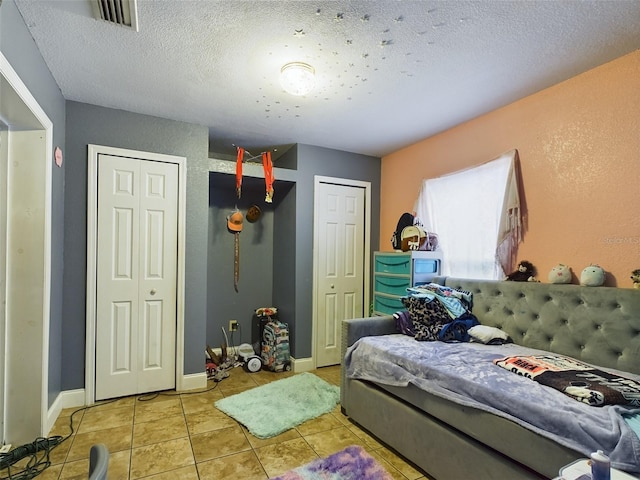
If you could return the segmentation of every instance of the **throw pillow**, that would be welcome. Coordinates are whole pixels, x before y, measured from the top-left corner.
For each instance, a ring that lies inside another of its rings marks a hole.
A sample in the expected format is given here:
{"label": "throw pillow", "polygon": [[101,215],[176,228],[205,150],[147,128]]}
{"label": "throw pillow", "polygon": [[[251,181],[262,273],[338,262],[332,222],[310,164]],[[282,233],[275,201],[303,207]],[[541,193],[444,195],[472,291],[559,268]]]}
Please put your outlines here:
{"label": "throw pillow", "polygon": [[486,344],[491,343],[503,343],[507,341],[509,337],[506,333],[498,328],[484,325],[478,325],[471,327],[468,331],[469,336],[475,341]]}

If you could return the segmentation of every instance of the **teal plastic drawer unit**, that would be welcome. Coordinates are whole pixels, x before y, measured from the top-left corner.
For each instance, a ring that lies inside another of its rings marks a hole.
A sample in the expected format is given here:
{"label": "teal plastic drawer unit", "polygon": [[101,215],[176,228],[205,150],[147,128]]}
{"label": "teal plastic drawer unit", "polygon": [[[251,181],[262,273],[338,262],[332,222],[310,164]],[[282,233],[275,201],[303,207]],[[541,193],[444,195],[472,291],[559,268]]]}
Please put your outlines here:
{"label": "teal plastic drawer unit", "polygon": [[379,274],[374,277],[374,291],[380,293],[396,295],[402,296],[406,295],[407,289],[410,285],[410,279],[407,277],[398,277]]}
{"label": "teal plastic drawer unit", "polygon": [[388,315],[392,314],[400,310],[404,310],[405,308],[401,301],[401,297],[393,296],[385,296],[382,294],[376,294],[374,298],[374,310],[376,313]]}
{"label": "teal plastic drawer unit", "polygon": [[403,253],[404,254],[381,254],[375,255],[375,259],[374,272],[379,273],[403,274],[407,275],[410,273],[411,261],[411,256]]}
{"label": "teal plastic drawer unit", "polygon": [[436,276],[441,275],[442,259],[440,252],[420,251],[410,251],[408,252],[374,252],[373,289],[373,314],[380,315],[388,315],[404,309],[401,298],[407,294],[407,288],[418,285],[428,283]]}

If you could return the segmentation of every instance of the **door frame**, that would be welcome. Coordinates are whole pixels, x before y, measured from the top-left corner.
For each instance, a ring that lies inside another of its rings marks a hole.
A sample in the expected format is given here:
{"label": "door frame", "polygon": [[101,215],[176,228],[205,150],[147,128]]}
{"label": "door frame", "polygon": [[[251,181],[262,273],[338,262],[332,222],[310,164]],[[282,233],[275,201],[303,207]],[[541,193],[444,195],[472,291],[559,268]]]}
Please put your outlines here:
{"label": "door frame", "polygon": [[312,323],[312,350],[311,348],[313,368],[317,368],[316,345],[318,334],[318,322],[317,313],[318,303],[319,267],[319,227],[318,223],[319,219],[315,213],[319,207],[321,199],[320,199],[318,186],[322,183],[351,187],[363,188],[365,192],[364,219],[364,240],[363,253],[364,257],[363,266],[363,306],[364,314],[367,313],[370,300],[370,274],[371,212],[371,182],[362,181],[349,179],[316,175],[314,178],[314,207],[313,236],[313,268]]}
{"label": "door frame", "polygon": [[175,361],[176,391],[183,390],[185,382],[184,373],[184,348],[185,246],[186,236],[185,229],[186,207],[186,158],[177,156],[89,144],[88,149],[88,182],[87,205],[87,257],[86,328],[85,383],[85,405],[95,404],[95,350],[96,316],[97,234],[98,155],[103,154],[136,159],[178,164],[178,209],[177,279],[176,292],[176,334]]}
{"label": "door frame", "polygon": [[[42,286],[42,295],[35,305],[40,315],[32,320],[38,338],[33,338],[33,330],[15,328],[9,330],[8,320],[3,314],[0,329],[1,344],[0,351],[4,359],[0,376],[2,383],[0,406],[2,418],[2,440],[17,441],[26,426],[7,421],[6,411],[8,402],[13,412],[12,418],[17,419],[37,415],[36,421],[39,425],[40,435],[46,435],[52,426],[52,422],[48,404],[49,386],[49,345],[51,290],[51,219],[52,197],[53,131],[53,123],[3,54],[0,51],[0,82],[10,90],[3,92],[13,104],[3,106],[12,108],[12,113],[17,116],[9,120],[17,122],[8,126],[8,132],[4,138],[7,142],[7,161],[11,159],[12,129],[28,131],[39,137],[44,136],[43,155],[26,159],[33,162],[34,168],[42,169],[38,176],[42,178],[42,190],[38,192],[28,192],[34,212],[41,211],[42,225],[35,234],[41,237],[43,252],[42,260],[29,272],[30,276],[25,283],[36,282]],[[40,369],[37,373],[40,381],[32,384],[26,392],[24,388],[19,389],[21,395],[36,397],[34,401],[23,402],[15,395],[9,395],[7,386],[11,383],[15,391],[17,382],[21,381],[30,365],[35,365]],[[22,279],[13,277],[9,268],[11,261],[10,252],[6,252],[5,292],[15,284],[20,285]],[[4,218],[7,222],[12,206],[6,196],[2,199],[7,201]],[[24,349],[33,349],[30,357],[32,363],[24,362]],[[10,298],[5,298],[7,303],[2,308],[9,308]],[[38,125],[32,124],[28,117],[33,117]],[[20,304],[10,307],[20,311]],[[32,409],[33,404],[39,409],[36,413]],[[11,234],[7,225],[7,239]]]}

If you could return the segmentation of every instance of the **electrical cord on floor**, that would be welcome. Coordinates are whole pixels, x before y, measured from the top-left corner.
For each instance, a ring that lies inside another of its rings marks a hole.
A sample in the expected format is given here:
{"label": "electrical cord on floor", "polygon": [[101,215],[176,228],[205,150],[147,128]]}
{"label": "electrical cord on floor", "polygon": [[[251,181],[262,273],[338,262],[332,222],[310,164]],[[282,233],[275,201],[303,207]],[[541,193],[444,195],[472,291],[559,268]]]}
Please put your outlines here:
{"label": "electrical cord on floor", "polygon": [[206,393],[211,391],[217,388],[218,384],[216,382],[213,386],[205,390],[192,391],[184,392],[175,392],[171,393],[167,392],[156,392],[144,394],[137,397],[137,401],[150,401],[155,399],[159,396],[174,396],[193,395]]}
{"label": "electrical cord on floor", "polygon": [[[20,480],[29,480],[36,477],[51,465],[49,457],[50,451],[62,442],[62,436],[55,436],[47,438],[37,438],[34,442],[20,446],[5,454],[0,455],[0,470],[7,469],[8,476],[2,476],[1,479]],[[17,469],[16,473],[12,473],[12,465],[26,457],[31,457],[25,466]]]}
{"label": "electrical cord on floor", "polygon": [[91,405],[82,407],[77,409],[71,414],[69,423],[70,433],[65,437],[64,437],[60,443],[64,442],[74,434],[73,421],[73,417],[79,412],[99,407],[113,403],[120,399],[113,399],[111,400],[105,401]]}
{"label": "electrical cord on floor", "polygon": [[[73,423],[73,418],[78,412],[112,403],[119,399],[116,399],[96,404],[79,408],[72,413],[70,419],[70,432],[66,437],[56,436],[37,438],[34,442],[17,447],[5,454],[0,454],[0,470],[7,469],[8,476],[0,476],[0,480],[30,480],[41,474],[43,471],[51,465],[49,456],[52,450],[72,436],[74,432]],[[27,457],[31,457],[24,467],[17,468],[14,474],[12,471],[12,465]]]}
{"label": "electrical cord on floor", "polygon": [[[52,450],[72,436],[75,432],[73,424],[74,416],[78,413],[90,409],[113,403],[120,399],[113,399],[92,405],[79,408],[72,412],[69,423],[70,432],[66,437],[58,436],[45,437],[38,438],[31,443],[20,446],[4,454],[0,454],[0,471],[6,469],[7,477],[0,473],[0,480],[30,480],[41,474],[43,471],[51,465],[49,456]],[[176,392],[174,393],[156,392],[151,394],[147,394],[137,397],[137,401],[149,401],[161,396],[174,396],[198,394],[206,393],[217,388],[218,384],[216,383],[206,390],[180,393]],[[14,464],[27,457],[31,457],[25,466],[20,468],[16,468],[15,474],[11,471]]]}

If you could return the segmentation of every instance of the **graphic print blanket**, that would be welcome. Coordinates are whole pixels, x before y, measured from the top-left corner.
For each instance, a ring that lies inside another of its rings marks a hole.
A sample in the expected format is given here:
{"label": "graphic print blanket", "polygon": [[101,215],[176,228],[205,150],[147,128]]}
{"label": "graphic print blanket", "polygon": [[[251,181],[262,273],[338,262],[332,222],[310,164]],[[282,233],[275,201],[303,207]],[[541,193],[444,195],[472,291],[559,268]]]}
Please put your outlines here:
{"label": "graphic print blanket", "polygon": [[539,383],[556,389],[576,400],[593,406],[614,405],[622,405],[632,407],[640,407],[640,384],[636,381],[603,371],[572,358],[552,354],[550,355],[515,356],[494,360],[495,364],[517,374],[534,380]]}

